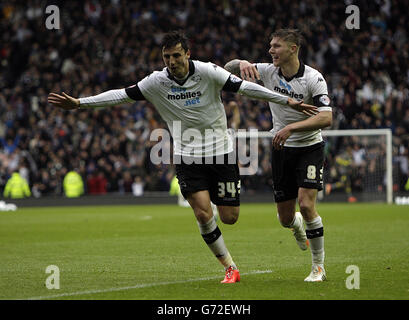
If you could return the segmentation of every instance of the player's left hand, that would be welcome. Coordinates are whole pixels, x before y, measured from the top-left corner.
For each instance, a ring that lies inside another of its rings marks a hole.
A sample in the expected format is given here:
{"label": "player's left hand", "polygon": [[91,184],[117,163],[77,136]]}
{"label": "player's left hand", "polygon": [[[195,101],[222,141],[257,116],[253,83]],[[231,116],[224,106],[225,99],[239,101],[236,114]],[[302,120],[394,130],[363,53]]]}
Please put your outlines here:
{"label": "player's left hand", "polygon": [[312,116],[318,114],[318,108],[315,106],[303,103],[303,101],[298,101],[294,99],[290,98],[288,98],[288,105],[295,110],[303,113],[308,116]]}
{"label": "player's left hand", "polygon": [[276,133],[274,137],[272,142],[275,149],[280,150],[284,147],[285,141],[289,138],[292,133],[291,127],[288,125]]}

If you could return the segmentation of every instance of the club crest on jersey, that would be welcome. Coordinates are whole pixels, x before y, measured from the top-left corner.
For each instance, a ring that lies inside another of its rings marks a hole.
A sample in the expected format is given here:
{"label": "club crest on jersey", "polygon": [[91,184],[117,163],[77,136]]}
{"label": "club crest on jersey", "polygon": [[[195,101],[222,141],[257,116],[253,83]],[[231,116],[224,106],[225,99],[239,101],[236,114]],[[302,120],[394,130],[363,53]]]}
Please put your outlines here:
{"label": "club crest on jersey", "polygon": [[172,86],[172,82],[170,81],[161,81],[161,83],[160,81],[161,85],[167,88],[171,88]]}
{"label": "club crest on jersey", "polygon": [[199,81],[200,83],[201,79],[200,75],[196,75],[192,77],[191,80],[198,83]]}

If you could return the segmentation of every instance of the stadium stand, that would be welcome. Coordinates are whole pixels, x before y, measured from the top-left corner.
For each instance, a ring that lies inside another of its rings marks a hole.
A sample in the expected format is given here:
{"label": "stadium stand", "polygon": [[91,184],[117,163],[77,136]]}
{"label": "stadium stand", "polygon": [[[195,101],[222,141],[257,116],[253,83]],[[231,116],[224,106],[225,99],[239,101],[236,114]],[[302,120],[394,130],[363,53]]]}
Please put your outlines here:
{"label": "stadium stand", "polygon": [[[192,58],[216,63],[222,66],[229,60],[240,57],[259,62],[270,62],[271,58],[268,54],[268,39],[273,30],[282,27],[297,27],[305,34],[305,43],[301,51],[302,60],[325,74],[334,108],[334,129],[390,128],[393,132],[394,174],[394,191],[404,191],[408,181],[409,141],[409,51],[408,15],[402,15],[409,6],[408,0],[353,1],[360,9],[360,30],[345,28],[347,1],[327,2],[311,0],[298,1],[230,0],[123,1],[119,0],[53,1],[60,9],[62,27],[58,30],[47,30],[45,24],[47,0],[5,1],[0,6],[0,193],[15,169],[27,180],[35,197],[63,195],[63,177],[73,168],[78,169],[85,183],[85,188],[95,184],[96,179],[105,186],[92,189],[92,193],[105,192],[123,194],[132,192],[132,183],[137,176],[142,178],[145,191],[168,191],[174,173],[172,166],[152,164],[148,157],[154,142],[148,141],[152,129],[166,128],[151,104],[144,102],[107,109],[64,112],[47,104],[47,93],[64,91],[75,96],[87,96],[106,90],[131,85],[143,78],[151,69],[163,69],[161,54],[157,47],[163,33],[172,29],[184,29],[192,42]],[[271,130],[271,116],[267,104],[224,93],[224,101],[237,100],[241,114],[240,128],[266,130]],[[243,188],[250,192],[271,190],[270,165],[268,161],[269,146],[260,146],[260,167],[256,175],[243,178]],[[363,146],[355,143],[347,147],[350,152],[356,151],[357,159]],[[329,154],[327,166],[336,165],[335,155]],[[356,172],[367,165],[364,158],[357,166]],[[227,108],[229,120],[233,113]],[[351,181],[352,188],[357,185],[357,181]],[[337,177],[327,177],[336,181]]]}

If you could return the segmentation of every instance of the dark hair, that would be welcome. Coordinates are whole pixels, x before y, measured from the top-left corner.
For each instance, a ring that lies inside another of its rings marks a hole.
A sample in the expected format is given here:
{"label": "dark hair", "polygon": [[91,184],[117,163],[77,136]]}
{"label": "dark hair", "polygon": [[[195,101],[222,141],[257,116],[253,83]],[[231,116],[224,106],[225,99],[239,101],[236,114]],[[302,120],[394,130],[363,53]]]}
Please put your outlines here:
{"label": "dark hair", "polygon": [[188,39],[184,33],[180,31],[172,31],[165,34],[162,40],[162,49],[170,48],[175,46],[180,43],[185,52],[189,49],[188,43]]}
{"label": "dark hair", "polygon": [[295,44],[299,47],[303,44],[303,37],[301,33],[298,29],[277,29],[279,30],[274,31],[272,35],[271,34],[271,39],[275,37],[279,38],[285,41],[294,43]]}

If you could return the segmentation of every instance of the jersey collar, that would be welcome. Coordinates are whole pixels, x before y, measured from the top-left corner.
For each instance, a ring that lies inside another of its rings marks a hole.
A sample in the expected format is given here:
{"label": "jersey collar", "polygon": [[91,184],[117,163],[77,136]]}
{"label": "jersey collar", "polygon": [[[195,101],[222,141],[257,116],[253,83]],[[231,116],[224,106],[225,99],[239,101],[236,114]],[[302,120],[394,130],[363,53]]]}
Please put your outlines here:
{"label": "jersey collar", "polygon": [[300,61],[300,65],[298,70],[296,74],[288,78],[283,75],[281,71],[281,68],[279,68],[278,74],[280,77],[284,77],[284,79],[288,82],[295,78],[298,78],[304,76],[305,66],[302,61]]}
{"label": "jersey collar", "polygon": [[192,60],[190,58],[189,61],[189,73],[186,79],[181,82],[177,80],[177,79],[172,76],[167,67],[166,69],[168,78],[176,82],[177,84],[182,85],[187,81],[190,76],[194,74],[195,70],[195,66]]}

